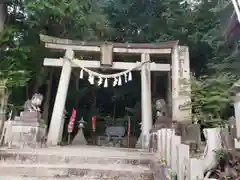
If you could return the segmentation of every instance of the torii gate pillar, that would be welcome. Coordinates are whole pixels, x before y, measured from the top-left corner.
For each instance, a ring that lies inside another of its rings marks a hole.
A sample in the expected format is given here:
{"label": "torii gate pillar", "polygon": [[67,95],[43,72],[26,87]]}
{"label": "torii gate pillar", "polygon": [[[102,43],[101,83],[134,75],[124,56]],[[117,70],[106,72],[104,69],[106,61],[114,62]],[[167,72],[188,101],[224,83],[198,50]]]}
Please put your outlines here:
{"label": "torii gate pillar", "polygon": [[152,127],[152,112],[151,93],[151,80],[150,61],[150,55],[146,53],[145,53],[141,55],[141,61],[146,63],[142,65],[141,74],[141,94],[142,118],[142,135],[141,144],[142,148],[148,148],[150,135],[149,133]]}
{"label": "torii gate pillar", "polygon": [[72,67],[70,60],[74,58],[74,51],[71,49],[66,50],[60,78],[57,92],[53,109],[50,126],[48,134],[47,144],[51,146],[53,146],[57,145],[61,142],[63,130],[64,123],[63,114],[65,108],[65,104],[70,80]]}

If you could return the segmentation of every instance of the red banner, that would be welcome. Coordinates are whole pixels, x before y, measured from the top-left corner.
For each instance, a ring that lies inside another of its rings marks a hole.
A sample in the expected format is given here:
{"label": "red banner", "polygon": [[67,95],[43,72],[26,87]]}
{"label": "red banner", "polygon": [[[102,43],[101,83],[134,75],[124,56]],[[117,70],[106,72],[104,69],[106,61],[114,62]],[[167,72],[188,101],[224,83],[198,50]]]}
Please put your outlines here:
{"label": "red banner", "polygon": [[131,122],[129,117],[128,122],[128,137],[130,137],[131,131]]}
{"label": "red banner", "polygon": [[96,129],[96,116],[93,116],[92,119],[92,129],[94,133]]}
{"label": "red banner", "polygon": [[74,109],[73,108],[71,118],[69,122],[68,128],[72,131],[73,131],[76,118],[76,110]]}

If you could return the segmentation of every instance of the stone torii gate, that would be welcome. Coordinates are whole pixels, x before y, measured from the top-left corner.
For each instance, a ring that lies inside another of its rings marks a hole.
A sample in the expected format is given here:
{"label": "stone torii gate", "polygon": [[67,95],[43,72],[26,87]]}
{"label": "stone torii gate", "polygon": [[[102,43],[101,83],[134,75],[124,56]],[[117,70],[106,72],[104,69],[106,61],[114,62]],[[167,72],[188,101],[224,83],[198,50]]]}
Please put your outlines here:
{"label": "stone torii gate", "polygon": [[[168,104],[171,110],[171,115],[173,119],[178,121],[191,119],[191,106],[188,106],[191,100],[190,97],[190,83],[189,60],[188,47],[178,45],[178,41],[173,41],[165,43],[153,44],[122,43],[104,42],[87,42],[56,38],[44,35],[40,35],[41,41],[45,42],[45,47],[61,51],[65,51],[65,57],[60,59],[54,58],[44,58],[44,66],[62,67],[59,83],[54,105],[48,136],[48,145],[57,145],[61,140],[64,122],[63,122],[62,117],[65,105],[68,89],[72,68],[81,66],[87,68],[92,68],[90,69],[99,68],[117,70],[124,70],[129,69],[136,65],[136,63],[128,62],[119,62],[112,60],[113,56],[113,53],[120,54],[132,54],[141,56],[141,62],[144,62],[141,67],[134,69],[141,72],[141,93],[142,115],[142,134],[146,142],[144,142],[143,147],[148,147],[148,141],[149,131],[152,127],[151,82],[151,71],[156,71],[169,72],[168,100]],[[97,52],[101,53],[101,61],[91,60],[76,60],[74,55],[75,51],[86,52]],[[162,55],[171,55],[171,64],[158,64],[154,62],[151,62],[150,55]]]}

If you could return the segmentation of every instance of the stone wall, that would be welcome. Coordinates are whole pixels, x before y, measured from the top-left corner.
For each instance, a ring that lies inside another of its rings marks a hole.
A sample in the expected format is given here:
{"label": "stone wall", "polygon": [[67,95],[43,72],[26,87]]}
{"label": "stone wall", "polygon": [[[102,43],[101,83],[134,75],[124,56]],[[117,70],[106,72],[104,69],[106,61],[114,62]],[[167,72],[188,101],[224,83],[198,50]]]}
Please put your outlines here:
{"label": "stone wall", "polygon": [[178,81],[179,89],[178,96],[179,112],[179,116],[180,120],[191,120],[191,114],[192,110],[191,103],[191,91],[190,72],[190,65],[189,54],[189,50],[187,46],[179,46],[179,72]]}

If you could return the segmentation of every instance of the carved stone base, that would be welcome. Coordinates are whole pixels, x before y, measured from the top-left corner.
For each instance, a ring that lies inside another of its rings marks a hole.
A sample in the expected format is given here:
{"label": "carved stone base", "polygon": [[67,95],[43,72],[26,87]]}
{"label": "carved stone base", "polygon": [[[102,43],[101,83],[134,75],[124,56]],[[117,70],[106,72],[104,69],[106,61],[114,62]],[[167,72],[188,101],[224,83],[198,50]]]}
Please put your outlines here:
{"label": "carved stone base", "polygon": [[73,140],[72,143],[72,145],[87,145],[87,142],[85,138],[83,133],[82,128],[80,128],[77,134]]}
{"label": "carved stone base", "polygon": [[146,135],[144,135],[141,131],[141,133],[136,144],[136,148],[139,148],[148,149],[149,147],[150,134]]}
{"label": "carved stone base", "polygon": [[9,147],[18,147],[22,148],[22,147],[26,146],[34,148],[40,146],[41,146],[41,141],[42,139],[45,135],[46,127],[44,124],[36,123],[29,123],[12,121],[7,132],[7,135],[5,139],[5,143],[9,143],[10,144]]}
{"label": "carved stone base", "polygon": [[141,147],[142,149],[142,131],[138,139],[136,144],[136,148],[140,149]]}
{"label": "carved stone base", "polygon": [[9,147],[17,147],[22,148],[26,146],[34,148],[37,147],[41,146],[41,142],[42,140],[45,136],[46,130],[46,126],[43,121],[42,119],[39,119],[40,115],[38,112],[23,112],[25,113],[21,113],[20,117],[16,117],[14,121],[9,121],[5,123],[5,127],[4,128],[6,129],[5,134],[4,141],[3,141],[6,146],[7,143]]}

